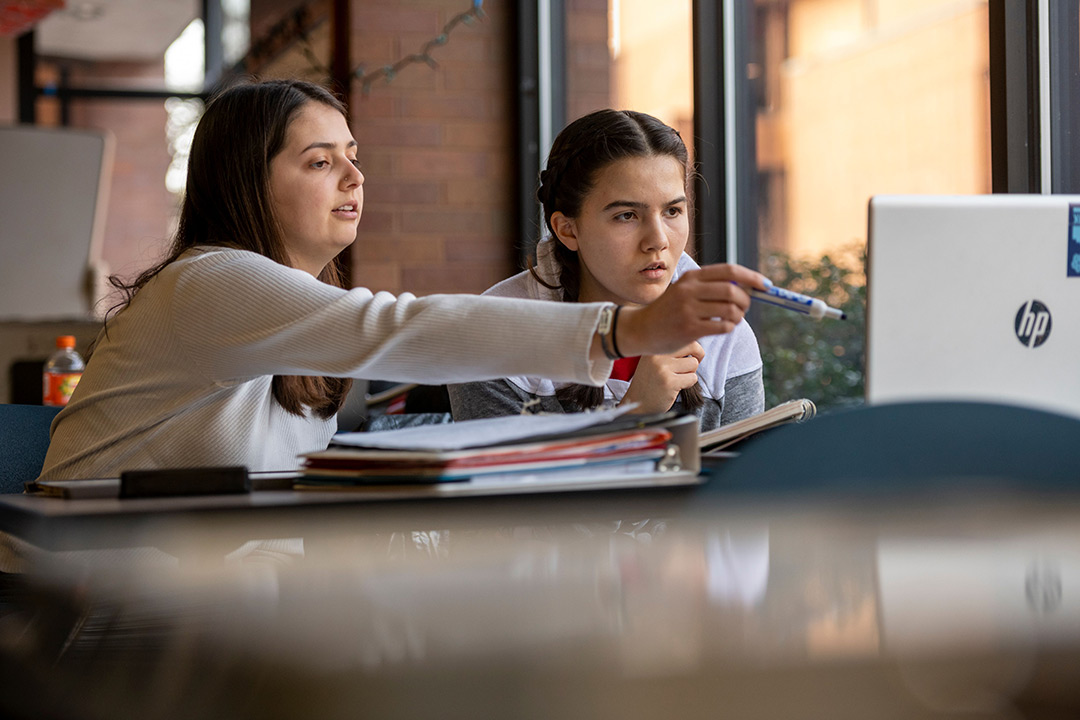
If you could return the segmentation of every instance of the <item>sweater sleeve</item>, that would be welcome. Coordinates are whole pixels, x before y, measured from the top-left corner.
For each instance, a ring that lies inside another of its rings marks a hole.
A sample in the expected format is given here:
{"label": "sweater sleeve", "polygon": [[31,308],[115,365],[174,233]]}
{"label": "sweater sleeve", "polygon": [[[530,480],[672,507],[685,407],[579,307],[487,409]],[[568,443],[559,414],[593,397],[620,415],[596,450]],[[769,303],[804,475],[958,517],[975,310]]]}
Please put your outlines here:
{"label": "sweater sleeve", "polygon": [[764,412],[764,393],[762,367],[755,370],[745,374],[728,378],[725,383],[725,391],[722,406],[722,417],[721,424],[725,425]]}
{"label": "sweater sleeve", "polygon": [[193,363],[216,382],[235,382],[262,375],[310,374],[430,383],[473,381],[523,374],[601,385],[611,370],[611,362],[591,363],[588,353],[599,319],[602,304],[575,304],[464,295],[400,296],[358,288],[346,291],[321,282],[303,271],[287,268],[257,254],[243,251],[226,250],[206,253],[175,264],[174,272],[159,280],[175,284],[165,295],[173,329]]}

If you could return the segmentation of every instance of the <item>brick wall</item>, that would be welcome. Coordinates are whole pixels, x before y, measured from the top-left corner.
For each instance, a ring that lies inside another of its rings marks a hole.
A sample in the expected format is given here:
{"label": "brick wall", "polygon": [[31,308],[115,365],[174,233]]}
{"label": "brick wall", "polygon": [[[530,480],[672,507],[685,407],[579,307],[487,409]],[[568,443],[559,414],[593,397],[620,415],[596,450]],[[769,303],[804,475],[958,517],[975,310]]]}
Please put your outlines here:
{"label": "brick wall", "polygon": [[[415,64],[404,69],[389,83],[378,79],[366,95],[357,81],[350,99],[353,130],[359,143],[359,155],[365,176],[365,208],[353,254],[354,282],[373,289],[424,294],[439,292],[479,292],[516,271],[514,256],[514,161],[516,111],[513,90],[512,18],[509,3],[484,3],[487,16],[483,22],[455,27],[446,44],[431,51],[439,67]],[[375,4],[354,0],[352,11],[352,63],[373,70],[417,51],[437,36],[454,15],[468,9],[471,3],[424,0],[392,0]]]}
{"label": "brick wall", "polygon": [[612,76],[613,66],[608,49],[609,23],[609,0],[566,0],[566,34],[567,56],[566,60],[567,90],[567,123],[595,110],[611,107],[614,90],[612,86]]}

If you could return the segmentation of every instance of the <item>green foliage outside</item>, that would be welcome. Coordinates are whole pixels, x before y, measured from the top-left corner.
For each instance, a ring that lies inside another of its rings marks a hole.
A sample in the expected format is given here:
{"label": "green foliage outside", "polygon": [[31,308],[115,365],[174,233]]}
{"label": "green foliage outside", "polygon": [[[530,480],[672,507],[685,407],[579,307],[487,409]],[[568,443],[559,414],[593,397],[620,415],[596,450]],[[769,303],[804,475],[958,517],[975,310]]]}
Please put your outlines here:
{"label": "green foliage outside", "polygon": [[780,308],[757,304],[757,318],[753,325],[761,349],[764,365],[764,380],[767,408],[789,400],[804,397],[814,401],[820,412],[862,404],[864,399],[865,355],[865,248],[858,246],[816,259],[794,258],[782,253],[775,253],[763,259],[762,272],[778,286],[819,298],[847,313],[846,320],[817,320]]}

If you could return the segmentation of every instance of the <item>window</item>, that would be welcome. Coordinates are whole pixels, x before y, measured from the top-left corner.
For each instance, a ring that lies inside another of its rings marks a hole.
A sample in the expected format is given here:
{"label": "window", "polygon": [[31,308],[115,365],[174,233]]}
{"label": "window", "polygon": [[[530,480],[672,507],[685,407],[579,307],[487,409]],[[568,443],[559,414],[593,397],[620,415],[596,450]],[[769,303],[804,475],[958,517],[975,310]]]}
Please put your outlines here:
{"label": "window", "polygon": [[755,236],[739,238],[740,261],[756,257],[761,270],[774,280],[846,308],[850,317],[846,323],[820,323],[769,308],[755,308],[750,320],[758,334],[765,363],[767,405],[803,395],[826,407],[862,402],[864,274],[868,201],[872,195],[891,193],[969,194],[991,192],[988,5],[980,0],[757,0],[746,20],[746,65],[736,71],[749,84],[745,96],[756,105],[753,137],[738,136],[739,161],[753,166],[752,202],[743,199],[734,206],[754,215]]}

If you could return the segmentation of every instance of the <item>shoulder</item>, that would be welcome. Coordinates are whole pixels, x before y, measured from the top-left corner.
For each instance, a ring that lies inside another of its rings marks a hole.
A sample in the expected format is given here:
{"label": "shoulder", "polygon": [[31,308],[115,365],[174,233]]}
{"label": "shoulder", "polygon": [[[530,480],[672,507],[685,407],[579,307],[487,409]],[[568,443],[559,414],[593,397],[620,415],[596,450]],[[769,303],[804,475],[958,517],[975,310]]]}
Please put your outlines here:
{"label": "shoulder", "polygon": [[258,253],[246,250],[205,246],[199,246],[189,250],[183,254],[165,270],[177,273],[204,272],[230,268],[241,268],[248,271],[277,273],[283,271],[295,271]]}
{"label": "shoulder", "polygon": [[756,338],[748,322],[744,318],[731,333],[704,337],[699,340],[705,355],[705,361],[699,366],[698,375],[709,396],[718,399],[724,396],[725,383],[728,379],[746,374],[760,369],[763,364]]}
{"label": "shoulder", "polygon": [[521,298],[526,298],[531,297],[530,292],[531,288],[530,283],[535,283],[535,279],[531,277],[528,271],[524,271],[497,283],[486,290],[482,294],[486,296]]}
{"label": "shoulder", "polygon": [[675,273],[673,275],[672,282],[676,281],[684,273],[691,270],[700,269],[700,265],[694,260],[687,253],[683,252],[677,264]]}
{"label": "shoulder", "polygon": [[258,253],[247,250],[199,246],[188,251],[162,271],[162,275],[172,278],[178,287],[189,285],[197,286],[226,284],[243,286],[272,284],[279,287],[294,285],[304,286],[322,283],[307,272],[286,266]]}
{"label": "shoulder", "polygon": [[494,285],[482,294],[486,296],[490,296],[553,301],[561,301],[562,299],[558,291],[547,287],[538,282],[530,271],[525,270]]}

